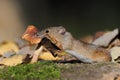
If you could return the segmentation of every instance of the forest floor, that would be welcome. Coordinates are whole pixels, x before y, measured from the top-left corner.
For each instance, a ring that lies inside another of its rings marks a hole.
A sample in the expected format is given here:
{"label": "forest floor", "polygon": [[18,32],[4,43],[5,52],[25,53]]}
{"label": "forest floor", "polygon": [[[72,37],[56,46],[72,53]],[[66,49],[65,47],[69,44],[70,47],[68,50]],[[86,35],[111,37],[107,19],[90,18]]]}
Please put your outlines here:
{"label": "forest floor", "polygon": [[109,62],[111,63],[100,63],[86,64],[82,63],[68,64],[70,63],[66,64],[60,64],[66,68],[62,70],[61,68],[61,77],[65,80],[120,80],[120,64]]}

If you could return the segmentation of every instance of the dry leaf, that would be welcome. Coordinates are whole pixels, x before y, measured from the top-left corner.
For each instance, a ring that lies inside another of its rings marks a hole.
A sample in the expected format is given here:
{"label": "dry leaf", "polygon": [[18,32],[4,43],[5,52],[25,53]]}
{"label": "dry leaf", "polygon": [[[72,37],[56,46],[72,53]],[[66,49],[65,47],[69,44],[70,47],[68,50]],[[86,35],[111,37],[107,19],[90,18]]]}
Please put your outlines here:
{"label": "dry leaf", "polygon": [[39,57],[39,59],[44,60],[62,60],[62,58],[57,56],[55,57],[48,51],[44,51]]}
{"label": "dry leaf", "polygon": [[112,40],[118,35],[119,31],[120,30],[116,29],[111,32],[109,32],[105,33],[105,34],[94,41],[91,43],[98,46],[102,46],[107,47]]}
{"label": "dry leaf", "polygon": [[45,37],[48,39],[60,49],[64,49],[63,48],[60,42],[59,42],[52,36],[48,34],[47,33]]}
{"label": "dry leaf", "polygon": [[42,60],[56,60],[54,61],[63,60],[67,60],[65,61],[72,59],[73,59],[73,55],[72,57],[68,55],[68,54],[63,51],[59,52],[59,55],[58,53],[56,57],[52,55],[53,54],[49,51],[45,49],[46,50],[43,50],[42,54],[39,55],[39,59]]}
{"label": "dry leaf", "polygon": [[13,52],[17,53],[19,49],[18,47],[14,42],[10,41],[5,41],[1,43],[0,46],[0,55],[4,55],[2,54],[9,52]]}
{"label": "dry leaf", "polygon": [[44,46],[47,50],[51,52],[54,57],[58,55],[62,50],[57,46],[55,45],[57,44],[52,43],[52,41],[45,37],[45,39],[44,37],[38,45],[37,50],[40,46]]}
{"label": "dry leaf", "polygon": [[29,26],[28,27],[22,37],[22,39],[24,39],[32,44],[36,44],[40,42],[41,41],[41,37],[40,39],[37,34],[38,32],[37,28],[35,26],[31,25]]}
{"label": "dry leaf", "polygon": [[24,58],[25,60],[26,55],[15,55],[13,56],[8,58],[4,58],[0,60],[0,64],[8,66],[15,66],[22,63],[23,61]]}
{"label": "dry leaf", "polygon": [[119,60],[120,54],[120,47],[114,47],[110,49],[110,53],[112,58],[112,62],[120,62]]}

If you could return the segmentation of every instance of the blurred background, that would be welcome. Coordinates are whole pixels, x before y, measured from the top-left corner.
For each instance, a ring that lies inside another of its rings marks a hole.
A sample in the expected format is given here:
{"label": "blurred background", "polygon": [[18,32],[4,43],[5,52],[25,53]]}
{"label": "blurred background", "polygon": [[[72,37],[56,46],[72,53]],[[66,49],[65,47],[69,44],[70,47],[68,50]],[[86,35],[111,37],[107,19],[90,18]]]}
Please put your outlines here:
{"label": "blurred background", "polygon": [[28,25],[32,24],[38,27],[40,30],[46,27],[55,26],[63,26],[76,37],[83,36],[89,34],[95,33],[96,31],[107,30],[111,30],[120,26],[120,9],[119,2],[116,1],[118,0],[108,0],[110,1],[104,0],[105,1],[99,0],[57,0],[0,0],[0,36],[1,40],[8,39],[14,39],[14,37],[20,36],[25,30]]}

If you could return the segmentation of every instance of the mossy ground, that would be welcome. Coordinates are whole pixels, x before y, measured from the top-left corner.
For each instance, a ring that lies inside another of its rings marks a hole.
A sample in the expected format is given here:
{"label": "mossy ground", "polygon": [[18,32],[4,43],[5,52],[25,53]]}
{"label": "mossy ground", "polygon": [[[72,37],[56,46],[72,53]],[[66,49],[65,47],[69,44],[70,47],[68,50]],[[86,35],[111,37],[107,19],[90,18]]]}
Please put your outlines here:
{"label": "mossy ground", "polygon": [[113,71],[116,71],[120,73],[120,64],[113,63],[109,62],[111,63],[95,63],[91,64],[77,63],[56,63],[49,61],[45,61],[41,62],[41,61],[34,64],[23,64],[16,66],[12,67],[8,67],[1,69],[0,70],[0,80],[89,80],[87,79],[92,80],[101,79],[105,73],[106,74],[107,74]]}
{"label": "mossy ground", "polygon": [[0,80],[53,80],[60,79],[60,68],[58,67],[57,66],[55,63],[48,61],[46,62],[40,62],[33,64],[24,64],[12,67],[8,67],[1,69],[0,70]]}

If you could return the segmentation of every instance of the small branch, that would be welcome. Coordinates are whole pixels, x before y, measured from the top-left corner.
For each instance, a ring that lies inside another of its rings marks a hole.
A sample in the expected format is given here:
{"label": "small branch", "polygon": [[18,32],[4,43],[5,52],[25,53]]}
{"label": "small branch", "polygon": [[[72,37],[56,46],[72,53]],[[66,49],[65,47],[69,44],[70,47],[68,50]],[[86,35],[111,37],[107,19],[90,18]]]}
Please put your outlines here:
{"label": "small branch", "polygon": [[42,46],[38,49],[37,49],[33,55],[33,59],[32,57],[31,63],[34,63],[38,61],[38,58],[40,54],[41,54],[44,47]]}

